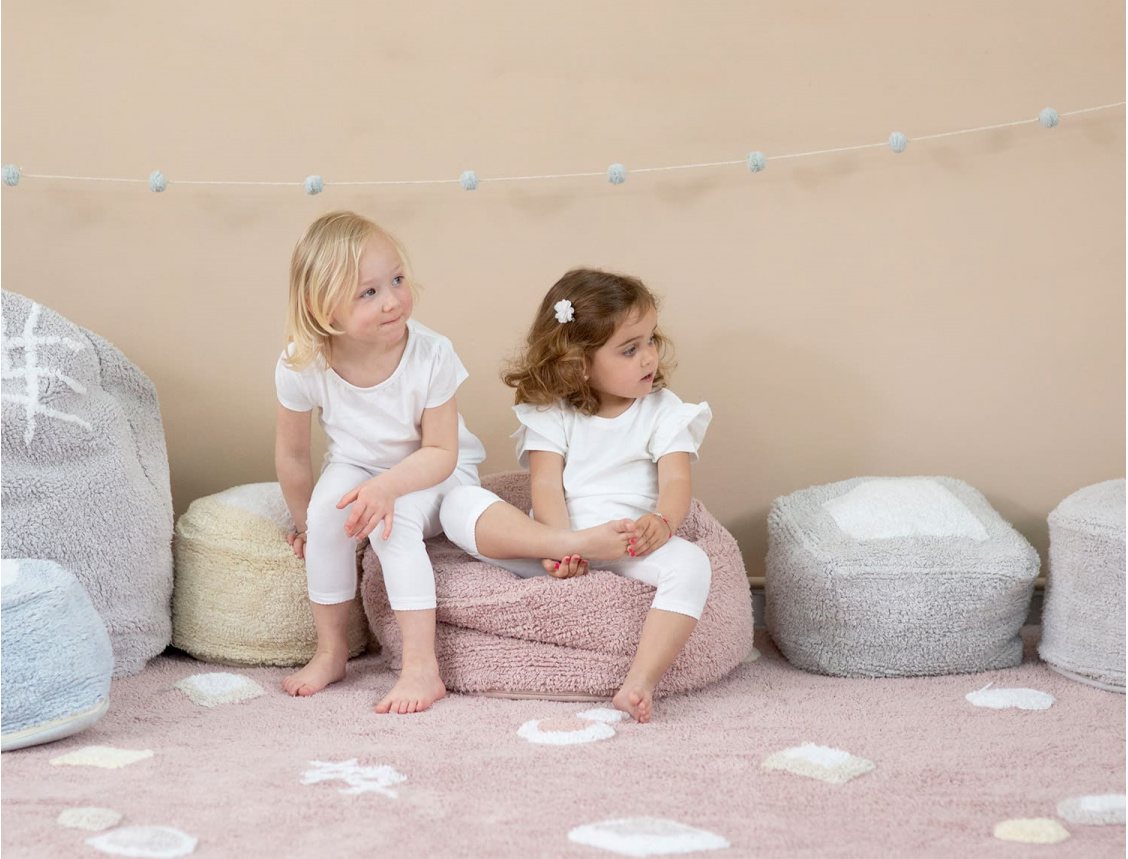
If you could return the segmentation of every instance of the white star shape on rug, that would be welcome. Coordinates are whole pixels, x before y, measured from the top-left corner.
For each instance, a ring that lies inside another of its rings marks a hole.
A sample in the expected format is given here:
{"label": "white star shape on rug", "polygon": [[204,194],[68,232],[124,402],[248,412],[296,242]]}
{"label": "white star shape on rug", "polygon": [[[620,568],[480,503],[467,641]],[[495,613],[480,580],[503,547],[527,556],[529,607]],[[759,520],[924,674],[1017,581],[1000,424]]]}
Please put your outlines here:
{"label": "white star shape on rug", "polygon": [[333,780],[343,780],[349,787],[340,789],[339,793],[352,795],[368,792],[377,792],[394,799],[399,795],[390,786],[405,782],[408,778],[388,765],[360,766],[355,758],[341,762],[332,762],[310,761],[312,768],[303,773],[302,784],[306,785]]}

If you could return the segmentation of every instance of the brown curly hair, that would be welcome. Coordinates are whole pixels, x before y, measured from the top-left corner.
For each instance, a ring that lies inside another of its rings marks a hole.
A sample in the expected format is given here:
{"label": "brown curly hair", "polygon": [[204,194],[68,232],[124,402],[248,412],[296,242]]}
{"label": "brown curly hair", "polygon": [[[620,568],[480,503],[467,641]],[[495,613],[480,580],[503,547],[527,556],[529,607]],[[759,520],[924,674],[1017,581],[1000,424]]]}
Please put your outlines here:
{"label": "brown curly hair", "polygon": [[[512,361],[501,377],[505,384],[515,389],[516,404],[550,405],[561,399],[583,414],[594,415],[599,407],[599,399],[586,380],[590,356],[609,341],[618,326],[634,311],[642,313],[659,306],[657,298],[638,278],[595,269],[579,268],[568,272],[555,283],[542,300],[520,356]],[[672,343],[657,329],[653,335],[660,362],[654,374],[653,389],[663,388],[673,367]],[[574,312],[573,321],[559,323],[554,306],[563,299],[570,301]]]}

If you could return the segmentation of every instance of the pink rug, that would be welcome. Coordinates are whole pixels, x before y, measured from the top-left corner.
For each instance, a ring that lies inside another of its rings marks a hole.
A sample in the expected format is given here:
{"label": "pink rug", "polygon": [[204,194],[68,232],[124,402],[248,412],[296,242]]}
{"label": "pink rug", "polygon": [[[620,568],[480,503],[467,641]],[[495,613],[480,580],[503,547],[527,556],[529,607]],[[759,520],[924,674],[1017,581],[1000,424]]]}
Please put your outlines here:
{"label": "pink rug", "polygon": [[[231,857],[417,856],[422,857],[590,857],[688,852],[733,856],[1122,857],[1125,849],[1125,826],[1074,822],[1116,815],[1116,800],[1080,800],[1117,793],[1122,821],[1125,777],[1125,697],[1068,680],[1037,661],[1032,648],[1038,629],[1026,628],[1027,661],[1018,668],[976,675],[888,680],[839,679],[803,673],[786,664],[762,632],[756,636],[761,657],[742,664],[725,679],[694,694],[663,698],[650,725],[608,722],[601,705],[452,696],[416,717],[375,716],[369,709],[394,679],[371,655],[352,661],[348,680],[310,699],[290,699],[279,689],[283,669],[230,669],[177,655],[159,657],[141,674],[113,682],[110,712],[90,730],[53,744],[3,754],[2,848],[5,859],[104,855]],[[1065,839],[1045,845],[1008,842],[993,834],[999,832]],[[1032,709],[976,707],[965,696],[978,692],[979,704],[1019,703]]]}

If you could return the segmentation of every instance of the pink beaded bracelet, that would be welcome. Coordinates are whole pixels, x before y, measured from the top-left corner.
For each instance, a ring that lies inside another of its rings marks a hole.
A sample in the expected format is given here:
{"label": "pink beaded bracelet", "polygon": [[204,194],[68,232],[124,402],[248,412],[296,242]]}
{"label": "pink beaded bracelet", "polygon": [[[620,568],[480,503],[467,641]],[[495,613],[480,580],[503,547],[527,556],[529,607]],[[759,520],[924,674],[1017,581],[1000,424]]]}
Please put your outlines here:
{"label": "pink beaded bracelet", "polygon": [[672,537],[673,535],[673,530],[668,519],[664,515],[657,511],[653,511],[652,514],[662,519],[662,520],[667,526],[669,530],[669,536]]}

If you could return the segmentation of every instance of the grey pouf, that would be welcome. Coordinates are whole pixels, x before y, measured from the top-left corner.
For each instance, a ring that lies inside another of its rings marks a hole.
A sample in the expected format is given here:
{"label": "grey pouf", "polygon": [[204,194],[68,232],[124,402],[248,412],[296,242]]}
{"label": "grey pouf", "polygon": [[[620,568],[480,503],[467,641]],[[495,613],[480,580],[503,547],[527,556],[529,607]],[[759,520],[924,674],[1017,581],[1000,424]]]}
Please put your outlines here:
{"label": "grey pouf", "polygon": [[776,644],[791,663],[803,670],[846,677],[889,677],[969,673],[1016,666],[1021,662],[1023,647],[1020,634],[1041,562],[1035,549],[997,513],[977,490],[962,481],[945,477],[880,478],[864,477],[804,489],[774,500],[769,515],[769,544],[766,573],[766,624]]}
{"label": "grey pouf", "polygon": [[173,514],[166,445],[155,387],[142,371],[109,342],[21,295],[3,290],[2,489],[2,557],[52,559],[73,573],[86,589],[110,636],[115,660],[115,676],[133,675],[169,644],[171,636],[172,552]]}
{"label": "grey pouf", "polygon": [[1088,486],[1065,498],[1048,517],[1050,539],[1048,580],[1039,653],[1048,664],[1066,676],[1111,691],[1125,693],[1125,546],[1125,479],[1119,479]]}
{"label": "grey pouf", "polygon": [[85,589],[69,571],[49,560],[10,559],[0,563],[0,590],[2,594],[2,698],[0,702],[2,733],[1,750],[6,751],[55,740],[80,732],[98,720],[107,710],[114,659],[108,634]]}

